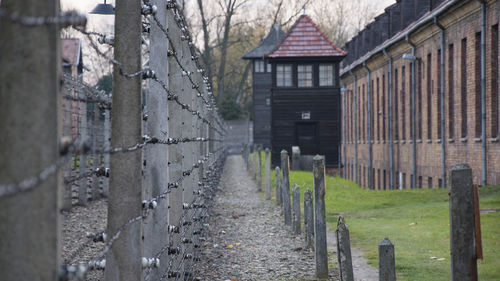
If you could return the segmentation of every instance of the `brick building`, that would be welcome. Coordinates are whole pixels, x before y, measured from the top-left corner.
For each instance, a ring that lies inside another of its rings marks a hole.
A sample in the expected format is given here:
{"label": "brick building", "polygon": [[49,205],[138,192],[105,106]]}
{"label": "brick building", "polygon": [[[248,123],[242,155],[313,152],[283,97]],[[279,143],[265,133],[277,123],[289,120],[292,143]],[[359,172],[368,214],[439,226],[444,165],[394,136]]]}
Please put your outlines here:
{"label": "brick building", "polygon": [[389,7],[361,32],[345,45],[345,50],[349,53],[342,63],[341,78],[344,88],[342,95],[342,148],[345,177],[354,180],[364,187],[375,189],[390,189],[420,187],[446,187],[449,168],[458,163],[468,163],[473,171],[474,183],[484,185],[500,184],[500,146],[498,142],[499,120],[498,110],[499,74],[498,66],[499,58],[498,24],[500,16],[500,0],[399,0]]}

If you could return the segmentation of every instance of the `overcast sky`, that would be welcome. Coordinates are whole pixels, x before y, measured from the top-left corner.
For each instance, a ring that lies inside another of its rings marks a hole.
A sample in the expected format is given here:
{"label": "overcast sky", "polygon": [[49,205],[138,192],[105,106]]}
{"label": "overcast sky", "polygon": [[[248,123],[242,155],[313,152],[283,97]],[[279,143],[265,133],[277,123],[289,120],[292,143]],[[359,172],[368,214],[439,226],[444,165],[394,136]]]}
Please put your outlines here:
{"label": "overcast sky", "polygon": [[[100,3],[104,3],[104,0],[61,0],[61,8],[64,10],[72,9],[76,9],[88,15],[88,28],[94,30],[101,32],[105,32],[113,22],[113,18],[112,16],[88,14],[96,5]],[[383,12],[384,8],[390,5],[396,1],[394,0],[364,0],[364,1],[377,3],[377,7],[379,7],[379,13]],[[115,0],[107,0],[107,3],[115,4]]]}

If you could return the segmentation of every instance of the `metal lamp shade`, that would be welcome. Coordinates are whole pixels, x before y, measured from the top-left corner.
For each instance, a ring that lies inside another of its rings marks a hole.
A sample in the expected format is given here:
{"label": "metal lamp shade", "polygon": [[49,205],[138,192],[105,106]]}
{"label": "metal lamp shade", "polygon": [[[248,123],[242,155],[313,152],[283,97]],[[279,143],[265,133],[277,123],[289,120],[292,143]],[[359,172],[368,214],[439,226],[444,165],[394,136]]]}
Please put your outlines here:
{"label": "metal lamp shade", "polygon": [[110,15],[115,14],[113,5],[104,3],[105,4],[99,4],[89,13],[94,14]]}

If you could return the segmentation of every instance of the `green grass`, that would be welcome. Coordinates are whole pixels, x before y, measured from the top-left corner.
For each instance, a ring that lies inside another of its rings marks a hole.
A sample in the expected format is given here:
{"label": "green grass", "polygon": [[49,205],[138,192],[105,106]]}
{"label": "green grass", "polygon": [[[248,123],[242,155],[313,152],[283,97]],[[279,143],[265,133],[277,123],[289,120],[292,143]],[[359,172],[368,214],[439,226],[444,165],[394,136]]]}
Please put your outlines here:
{"label": "green grass", "polygon": [[[382,191],[367,190],[350,181],[337,177],[326,177],[326,183],[327,192],[325,196],[327,220],[331,229],[335,229],[338,216],[343,216],[350,230],[351,245],[365,250],[368,263],[378,268],[378,243],[385,237],[389,238],[395,246],[397,280],[450,280],[449,219],[448,189],[425,189]],[[481,214],[484,261],[478,260],[479,280],[500,280],[500,212]],[[480,187],[479,193],[481,209],[500,209],[500,186]],[[312,172],[292,171],[290,175],[290,183],[292,187],[295,182],[301,187],[301,201],[306,188],[312,189]],[[274,198],[275,174],[273,170],[271,176],[273,189],[272,193]],[[444,258],[443,262],[430,257]],[[264,165],[262,165],[262,177],[264,181]]]}

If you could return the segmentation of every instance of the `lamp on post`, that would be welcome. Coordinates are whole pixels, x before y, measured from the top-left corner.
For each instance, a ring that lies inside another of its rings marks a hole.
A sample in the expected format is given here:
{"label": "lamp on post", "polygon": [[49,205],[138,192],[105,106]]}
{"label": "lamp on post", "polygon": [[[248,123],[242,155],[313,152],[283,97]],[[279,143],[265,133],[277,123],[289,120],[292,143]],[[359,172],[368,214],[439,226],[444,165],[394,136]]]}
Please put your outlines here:
{"label": "lamp on post", "polygon": [[113,5],[112,4],[108,4],[107,5],[106,0],[104,0],[104,3],[102,4],[97,4],[94,8],[90,13],[93,14],[108,15],[112,15],[115,13],[115,9]]}

